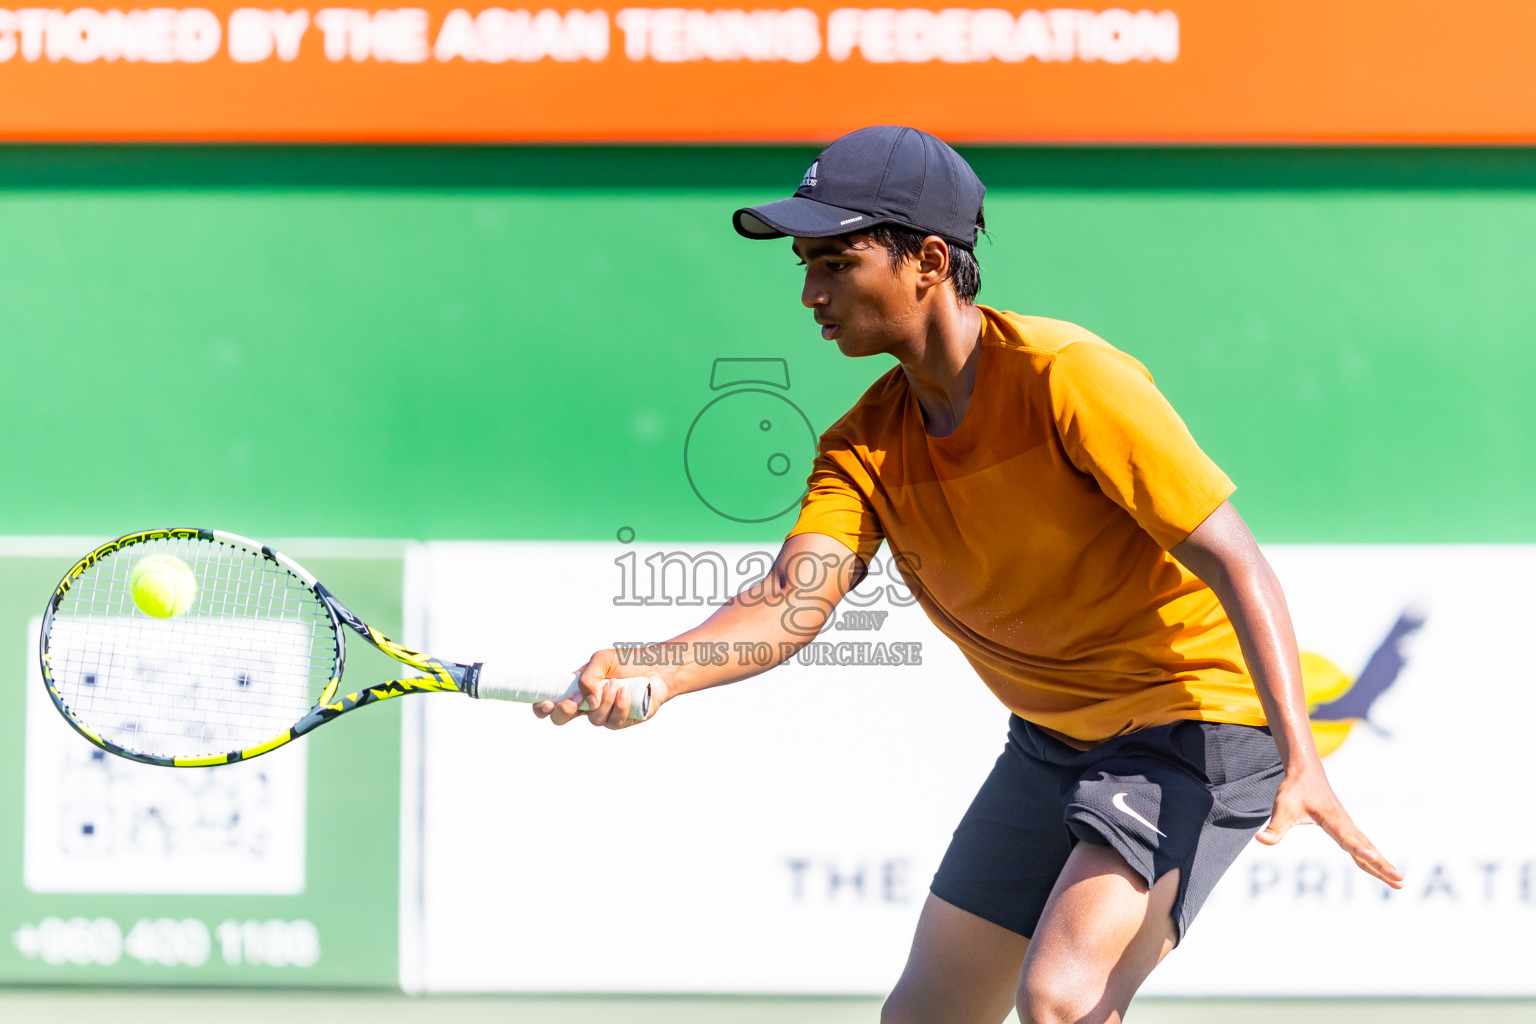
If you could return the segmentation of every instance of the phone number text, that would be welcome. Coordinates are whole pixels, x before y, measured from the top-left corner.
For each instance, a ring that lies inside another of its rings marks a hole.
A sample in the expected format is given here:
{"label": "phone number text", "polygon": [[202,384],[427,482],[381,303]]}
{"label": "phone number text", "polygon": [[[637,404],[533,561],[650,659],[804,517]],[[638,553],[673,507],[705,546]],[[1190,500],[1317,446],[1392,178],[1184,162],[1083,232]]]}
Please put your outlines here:
{"label": "phone number text", "polygon": [[52,965],[89,965],[112,966],[127,958],[146,964],[168,967],[201,967],[216,957],[228,966],[311,967],[320,960],[321,950],[318,930],[309,920],[226,920],[211,928],[199,919],[139,918],[125,930],[114,918],[48,917],[35,924],[25,923],[12,934],[12,943],[23,957]]}

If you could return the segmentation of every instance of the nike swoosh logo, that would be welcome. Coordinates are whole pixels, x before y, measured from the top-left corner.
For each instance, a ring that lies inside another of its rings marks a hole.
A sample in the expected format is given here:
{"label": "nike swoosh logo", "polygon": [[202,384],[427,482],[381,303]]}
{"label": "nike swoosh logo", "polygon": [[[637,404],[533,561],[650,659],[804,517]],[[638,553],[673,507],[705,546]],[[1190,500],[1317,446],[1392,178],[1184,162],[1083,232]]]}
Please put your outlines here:
{"label": "nike swoosh logo", "polygon": [[1127,792],[1119,792],[1114,795],[1112,802],[1114,807],[1158,834],[1166,838],[1166,834],[1160,830],[1141,814],[1127,804],[1126,800]]}

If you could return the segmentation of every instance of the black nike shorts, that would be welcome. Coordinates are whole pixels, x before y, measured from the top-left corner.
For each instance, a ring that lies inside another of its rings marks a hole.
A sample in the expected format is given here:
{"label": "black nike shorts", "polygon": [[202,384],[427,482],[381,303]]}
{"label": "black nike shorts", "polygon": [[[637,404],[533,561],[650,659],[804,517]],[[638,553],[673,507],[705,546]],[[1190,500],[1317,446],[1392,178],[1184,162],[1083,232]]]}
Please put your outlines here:
{"label": "black nike shorts", "polygon": [[1219,879],[1268,818],[1283,772],[1275,744],[1267,728],[1186,720],[1123,735],[1081,752],[1014,715],[1004,750],[961,821],[930,888],[938,898],[1025,937],[1032,936],[1054,885],[1077,841],[1111,846],[1150,886],[1170,870],[1180,869],[1179,888],[1172,912],[1179,940]]}

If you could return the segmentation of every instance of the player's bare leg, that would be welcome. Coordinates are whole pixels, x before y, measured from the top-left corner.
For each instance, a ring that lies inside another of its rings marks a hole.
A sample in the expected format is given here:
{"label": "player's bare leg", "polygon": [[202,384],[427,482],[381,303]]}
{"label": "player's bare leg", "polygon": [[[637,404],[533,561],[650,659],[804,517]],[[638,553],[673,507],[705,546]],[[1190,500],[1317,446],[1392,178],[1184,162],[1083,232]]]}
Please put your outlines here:
{"label": "player's bare leg", "polygon": [[1179,871],[1168,872],[1148,891],[1142,878],[1110,847],[1081,842],[1076,845],[1058,879],[1026,955],[1018,985],[1017,1006],[1022,1024],[1108,1024],[1121,1021],[1130,1001],[1151,970],[1174,946],[1176,934],[1170,912],[1177,894]]}
{"label": "player's bare leg", "polygon": [[881,1024],[997,1024],[1008,1016],[1029,940],[928,894],[903,974],[882,1008]]}

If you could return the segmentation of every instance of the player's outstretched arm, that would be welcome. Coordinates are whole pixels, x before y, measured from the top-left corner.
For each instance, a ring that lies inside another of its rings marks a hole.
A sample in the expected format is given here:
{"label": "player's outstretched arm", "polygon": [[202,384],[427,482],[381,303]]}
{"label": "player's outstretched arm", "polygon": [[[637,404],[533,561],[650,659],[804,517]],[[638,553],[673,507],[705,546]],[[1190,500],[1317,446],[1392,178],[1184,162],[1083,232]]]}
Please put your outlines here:
{"label": "player's outstretched arm", "polygon": [[[650,715],[673,696],[741,680],[765,671],[787,660],[819,633],[837,604],[862,578],[865,567],[842,543],[824,535],[804,534],[787,538],[766,578],[727,601],[702,624],[668,641],[687,653],[681,664],[641,665],[634,656],[621,660],[613,649],[600,650],[579,670],[579,694],[559,703],[547,701],[533,706],[534,713],[560,726],[584,714],[592,724],[615,729],[634,724],[625,690],[610,681],[640,675],[652,675]],[[775,656],[768,666],[737,656],[739,642],[768,643]],[[693,658],[697,650],[726,651],[727,657],[706,664]],[[591,709],[580,711],[583,702]]]}
{"label": "player's outstretched arm", "polygon": [[1215,591],[1234,626],[1287,773],[1276,798],[1269,825],[1258,835],[1260,841],[1273,846],[1294,824],[1319,824],[1366,872],[1399,889],[1405,876],[1382,855],[1354,823],[1331,788],[1312,739],[1296,641],[1281,585],[1238,512],[1226,501],[1170,553]]}

